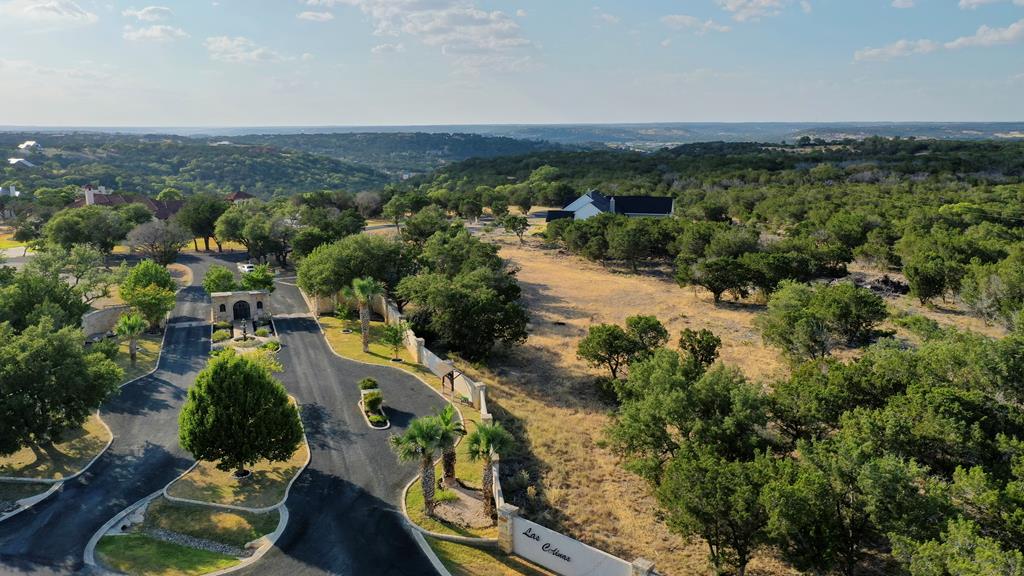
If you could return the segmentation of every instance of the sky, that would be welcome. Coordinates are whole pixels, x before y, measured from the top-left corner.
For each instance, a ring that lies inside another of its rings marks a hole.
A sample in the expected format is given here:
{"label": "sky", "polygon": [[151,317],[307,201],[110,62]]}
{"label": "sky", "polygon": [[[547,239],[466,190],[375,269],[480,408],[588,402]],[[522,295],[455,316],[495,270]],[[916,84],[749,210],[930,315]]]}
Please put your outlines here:
{"label": "sky", "polygon": [[480,0],[154,0],[159,3],[115,0],[0,0],[0,125],[73,126],[286,126],[460,124],[802,121],[1024,121],[1024,0]]}

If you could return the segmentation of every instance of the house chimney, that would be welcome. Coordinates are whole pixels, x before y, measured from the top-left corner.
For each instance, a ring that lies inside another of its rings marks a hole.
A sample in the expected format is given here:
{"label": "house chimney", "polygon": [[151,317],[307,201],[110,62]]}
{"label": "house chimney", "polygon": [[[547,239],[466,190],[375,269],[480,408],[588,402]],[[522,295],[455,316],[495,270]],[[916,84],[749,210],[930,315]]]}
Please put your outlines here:
{"label": "house chimney", "polygon": [[12,183],[9,189],[9,193],[11,197],[19,197],[20,193],[16,190],[16,186]]}
{"label": "house chimney", "polygon": [[610,202],[610,213],[614,214],[618,213],[616,211],[616,205],[615,198],[616,197],[612,196],[609,198]]}
{"label": "house chimney", "polygon": [[85,202],[86,206],[92,206],[95,202],[95,191],[91,185],[84,186]]}

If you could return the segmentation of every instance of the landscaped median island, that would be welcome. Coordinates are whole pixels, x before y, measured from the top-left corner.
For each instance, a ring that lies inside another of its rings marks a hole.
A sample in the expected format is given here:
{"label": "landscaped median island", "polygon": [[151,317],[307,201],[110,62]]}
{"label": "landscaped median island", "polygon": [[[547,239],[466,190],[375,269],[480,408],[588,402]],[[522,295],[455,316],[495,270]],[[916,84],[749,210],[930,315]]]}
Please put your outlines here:
{"label": "landscaped median island", "polygon": [[309,448],[305,440],[288,461],[279,462],[261,461],[247,468],[251,475],[241,479],[235,479],[233,471],[225,471],[217,468],[217,463],[201,461],[191,470],[168,486],[166,493],[170,498],[255,509],[259,509],[275,506],[283,501],[288,487],[292,480],[301,470],[309,459]]}
{"label": "landscaped median island", "polygon": [[252,513],[224,510],[205,506],[176,503],[161,497],[155,499],[131,515],[122,526],[118,526],[119,534],[104,536],[97,545],[97,557],[105,565],[124,573],[135,575],[176,574],[199,575],[226,568],[238,564],[254,552],[258,540],[276,529],[281,518],[277,509],[262,513]]}
{"label": "landscaped median island", "polygon": [[[405,495],[405,508],[410,520],[421,528],[430,532],[454,536],[493,539],[497,537],[497,528],[489,517],[484,514],[482,493],[483,471],[481,463],[471,460],[469,443],[464,439],[455,446],[455,483],[435,491],[433,516],[426,514],[422,484],[418,481],[411,484]],[[471,409],[461,410],[465,428],[472,431],[480,425],[479,411]],[[443,459],[434,465],[434,478],[444,478]]]}
{"label": "landscaped median island", "polygon": [[398,350],[397,358],[402,362],[393,362],[394,349],[380,341],[386,326],[383,321],[371,321],[370,326],[369,352],[363,352],[359,321],[339,318],[335,316],[321,316],[318,320],[331,347],[336,353],[346,358],[367,363],[391,366],[431,380],[436,378],[428,369],[420,365],[404,346]]}
{"label": "landscaped median island", "polygon": [[378,385],[377,381],[372,378],[364,378],[359,383],[361,398],[359,406],[369,426],[375,429],[382,430],[390,428],[390,423],[384,410],[384,399]]}
{"label": "landscaped median island", "polygon": [[198,463],[168,485],[158,496],[136,508],[123,511],[124,519],[112,525],[96,546],[97,559],[102,565],[128,574],[147,575],[181,574],[201,575],[256,559],[270,545],[282,526],[282,508],[291,484],[309,461],[310,452],[303,433],[296,404],[271,373],[282,369],[271,352],[260,350],[243,353],[228,348],[215,355],[197,378],[179,417],[179,438],[182,446],[196,457]]}

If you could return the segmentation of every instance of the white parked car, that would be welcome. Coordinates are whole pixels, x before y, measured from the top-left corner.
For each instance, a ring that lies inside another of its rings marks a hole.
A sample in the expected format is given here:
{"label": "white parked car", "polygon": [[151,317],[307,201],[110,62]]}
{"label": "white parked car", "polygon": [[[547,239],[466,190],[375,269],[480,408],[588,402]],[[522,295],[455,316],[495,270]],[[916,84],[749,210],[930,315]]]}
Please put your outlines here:
{"label": "white parked car", "polygon": [[254,271],[256,265],[249,263],[239,263],[238,266],[239,271],[244,274]]}

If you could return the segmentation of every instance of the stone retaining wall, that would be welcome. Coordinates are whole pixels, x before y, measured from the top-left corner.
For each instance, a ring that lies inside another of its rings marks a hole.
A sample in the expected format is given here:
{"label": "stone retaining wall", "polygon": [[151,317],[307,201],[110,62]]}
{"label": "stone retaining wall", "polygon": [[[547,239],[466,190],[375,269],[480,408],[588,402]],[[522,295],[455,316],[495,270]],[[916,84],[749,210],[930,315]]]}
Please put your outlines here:
{"label": "stone retaining wall", "polygon": [[100,334],[104,334],[113,329],[121,315],[130,309],[127,305],[117,305],[87,313],[82,318],[82,328],[83,332],[87,338]]}

